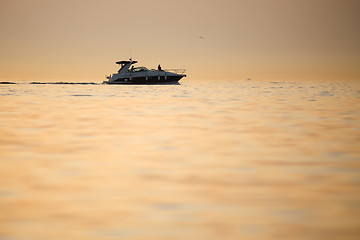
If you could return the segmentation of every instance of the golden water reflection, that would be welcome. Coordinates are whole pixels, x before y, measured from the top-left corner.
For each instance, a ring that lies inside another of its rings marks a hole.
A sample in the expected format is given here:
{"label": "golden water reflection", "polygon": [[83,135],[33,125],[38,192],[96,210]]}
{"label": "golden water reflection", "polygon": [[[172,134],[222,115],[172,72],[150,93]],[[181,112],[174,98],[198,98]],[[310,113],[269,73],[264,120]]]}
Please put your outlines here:
{"label": "golden water reflection", "polygon": [[359,203],[360,177],[360,123],[359,113],[360,85],[356,82],[246,82],[183,83],[179,86],[35,85],[28,84],[0,85],[0,239],[7,239],[275,239],[354,239],[360,236]]}

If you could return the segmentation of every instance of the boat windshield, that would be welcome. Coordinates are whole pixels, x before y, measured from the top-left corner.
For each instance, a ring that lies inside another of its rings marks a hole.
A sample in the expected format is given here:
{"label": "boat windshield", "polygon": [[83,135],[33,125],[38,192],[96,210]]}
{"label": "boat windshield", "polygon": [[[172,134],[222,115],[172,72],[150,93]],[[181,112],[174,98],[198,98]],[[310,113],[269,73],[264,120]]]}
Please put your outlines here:
{"label": "boat windshield", "polygon": [[146,67],[137,67],[132,70],[134,72],[138,72],[149,71]]}

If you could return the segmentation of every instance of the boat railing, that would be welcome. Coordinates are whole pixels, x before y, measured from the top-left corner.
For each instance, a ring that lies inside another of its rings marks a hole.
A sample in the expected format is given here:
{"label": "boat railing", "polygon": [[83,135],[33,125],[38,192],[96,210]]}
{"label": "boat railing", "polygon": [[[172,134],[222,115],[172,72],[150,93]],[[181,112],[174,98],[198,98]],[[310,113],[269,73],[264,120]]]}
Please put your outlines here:
{"label": "boat railing", "polygon": [[164,71],[168,72],[172,72],[178,74],[184,74],[186,71],[186,69],[164,69]]}

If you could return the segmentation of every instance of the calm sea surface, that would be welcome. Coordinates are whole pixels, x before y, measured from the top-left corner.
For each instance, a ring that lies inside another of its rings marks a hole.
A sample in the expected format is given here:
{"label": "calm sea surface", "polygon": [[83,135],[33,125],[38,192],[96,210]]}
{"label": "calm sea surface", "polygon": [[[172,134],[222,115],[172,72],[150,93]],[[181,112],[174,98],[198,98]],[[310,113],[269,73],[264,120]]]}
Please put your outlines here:
{"label": "calm sea surface", "polygon": [[360,239],[360,81],[281,82],[259,81],[222,81],[198,82],[183,78],[180,85],[143,85],[134,86],[91,84],[0,84],[0,240],[47,239],[194,239]]}

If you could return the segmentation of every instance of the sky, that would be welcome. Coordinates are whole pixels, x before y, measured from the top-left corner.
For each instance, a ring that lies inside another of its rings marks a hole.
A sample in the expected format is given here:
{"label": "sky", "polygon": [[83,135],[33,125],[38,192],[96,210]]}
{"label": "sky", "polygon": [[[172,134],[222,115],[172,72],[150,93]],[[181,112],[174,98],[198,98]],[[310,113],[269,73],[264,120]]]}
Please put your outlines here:
{"label": "sky", "polygon": [[339,80],[360,79],[360,1],[356,0],[154,0],[123,1],[118,0],[0,0],[0,81],[89,81],[102,82],[106,75],[118,71],[116,61],[132,58],[140,63],[136,65],[155,69],[159,63],[164,68],[186,68],[189,80],[245,80],[249,78],[267,80],[295,80],[334,79]]}

